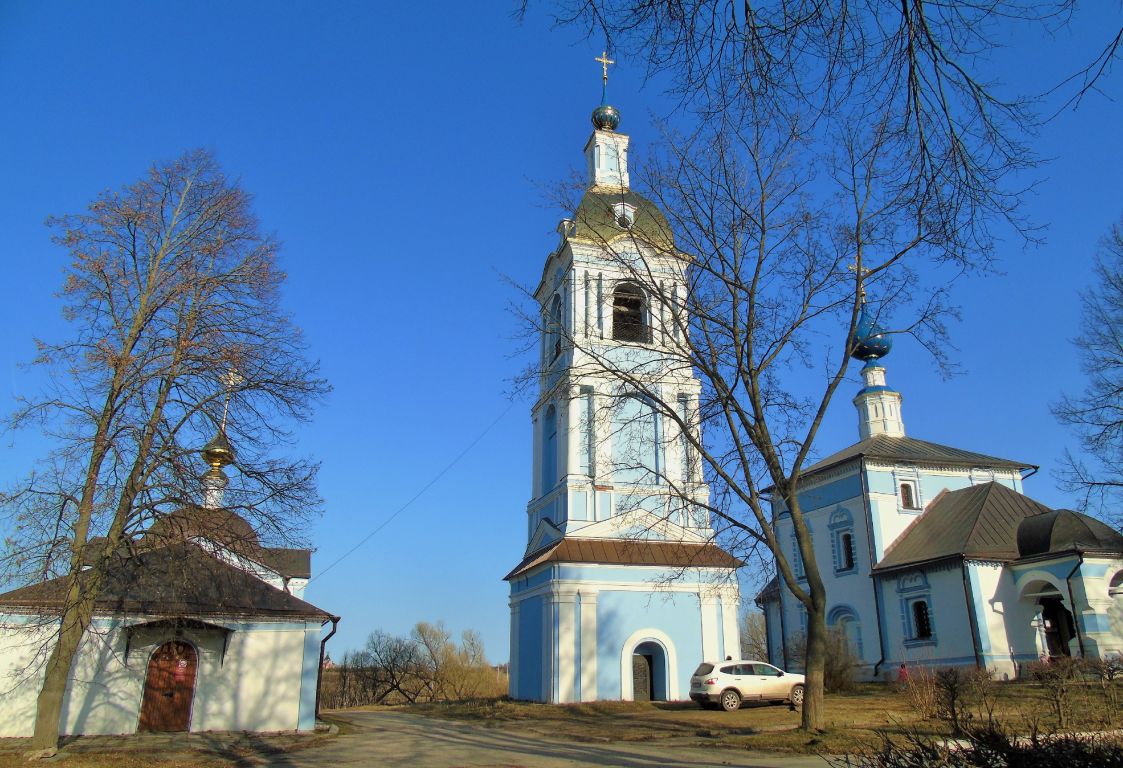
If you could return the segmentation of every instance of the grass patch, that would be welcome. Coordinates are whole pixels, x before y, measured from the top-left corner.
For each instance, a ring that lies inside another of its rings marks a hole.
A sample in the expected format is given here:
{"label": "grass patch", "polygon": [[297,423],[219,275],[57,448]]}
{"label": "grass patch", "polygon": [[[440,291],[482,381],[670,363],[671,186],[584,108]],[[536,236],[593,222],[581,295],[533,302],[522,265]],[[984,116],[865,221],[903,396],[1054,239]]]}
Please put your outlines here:
{"label": "grass patch", "polygon": [[[902,738],[907,734],[942,738],[950,735],[949,725],[943,720],[923,717],[893,685],[870,683],[857,685],[853,692],[828,695],[825,701],[825,728],[819,733],[800,731],[801,713],[783,705],[746,705],[736,712],[705,710],[690,702],[602,702],[562,705],[548,705],[502,699],[416,705],[407,710],[422,715],[477,723],[482,726],[582,742],[660,741],[670,745],[716,746],[765,752],[841,754],[880,746],[883,734]],[[995,717],[1015,731],[1027,731],[1034,727],[1046,732],[1058,728],[1041,687],[1031,682],[996,684]],[[1078,729],[1101,730],[1123,726],[1123,716],[1102,706],[1097,685],[1088,685],[1075,697],[1073,725]],[[986,714],[972,712],[972,722],[985,722]]]}

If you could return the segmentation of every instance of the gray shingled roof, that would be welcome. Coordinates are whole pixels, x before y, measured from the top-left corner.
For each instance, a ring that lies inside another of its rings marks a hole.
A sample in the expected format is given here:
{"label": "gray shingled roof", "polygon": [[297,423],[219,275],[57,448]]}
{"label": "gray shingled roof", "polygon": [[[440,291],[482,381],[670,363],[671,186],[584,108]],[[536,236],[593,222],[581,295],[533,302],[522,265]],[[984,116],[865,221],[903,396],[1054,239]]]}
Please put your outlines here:
{"label": "gray shingled roof", "polygon": [[562,538],[526,556],[504,579],[509,580],[525,573],[537,566],[550,562],[645,565],[675,567],[716,567],[737,568],[743,563],[713,543],[696,543],[654,540],[633,540],[578,538]]}
{"label": "gray shingled roof", "polygon": [[[192,616],[230,616],[280,619],[284,618],[329,620],[330,614],[213,557],[194,544],[176,541],[162,548],[141,551],[111,567],[95,606],[97,614],[140,614],[171,617]],[[67,584],[64,576],[0,594],[0,607],[28,610],[55,609],[61,607]]]}
{"label": "gray shingled roof", "polygon": [[1015,469],[1037,469],[1036,465],[977,453],[914,438],[879,435],[863,440],[829,456],[803,470],[804,476],[859,457],[865,457],[909,463]]}
{"label": "gray shingled roof", "polygon": [[1061,509],[1027,519],[1018,527],[1017,540],[1019,553],[1024,558],[1075,552],[1123,553],[1123,535],[1104,523],[1081,513],[1065,509]]}
{"label": "gray shingled roof", "polygon": [[996,481],[941,494],[926,509],[888,548],[883,558],[875,567],[874,571],[883,571],[955,557],[1009,562],[1018,559],[1017,534],[1019,525],[1028,517],[1051,512],[1050,508]]}

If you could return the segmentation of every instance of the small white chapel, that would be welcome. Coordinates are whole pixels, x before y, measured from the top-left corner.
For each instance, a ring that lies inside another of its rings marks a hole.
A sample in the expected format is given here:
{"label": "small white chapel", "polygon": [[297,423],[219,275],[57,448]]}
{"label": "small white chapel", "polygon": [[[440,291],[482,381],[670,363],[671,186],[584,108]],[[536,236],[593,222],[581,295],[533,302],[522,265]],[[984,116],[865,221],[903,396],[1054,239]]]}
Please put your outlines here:
{"label": "small white chapel", "polygon": [[[201,452],[209,468],[203,476],[205,504],[185,507],[158,519],[107,572],[90,625],[77,651],[63,703],[59,735],[126,734],[141,731],[313,731],[323,647],[340,619],[301,599],[311,573],[311,550],[264,547],[247,520],[221,505],[227,481],[223,468],[235,460],[232,449],[222,430]],[[0,594],[0,690],[5,694],[0,712],[0,738],[32,735],[38,694],[42,684],[46,657],[56,636],[68,580],[61,576]]]}

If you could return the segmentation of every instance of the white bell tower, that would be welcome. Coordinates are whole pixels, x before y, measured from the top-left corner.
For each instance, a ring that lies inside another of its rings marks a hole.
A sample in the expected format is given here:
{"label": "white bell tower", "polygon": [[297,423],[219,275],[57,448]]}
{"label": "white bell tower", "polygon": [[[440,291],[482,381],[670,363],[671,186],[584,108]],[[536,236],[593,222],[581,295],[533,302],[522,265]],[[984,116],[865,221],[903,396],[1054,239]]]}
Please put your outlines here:
{"label": "white bell tower", "polygon": [[687,697],[690,672],[700,656],[719,659],[738,652],[736,559],[716,546],[708,510],[709,491],[689,435],[698,433],[699,384],[685,355],[687,339],[686,297],[688,257],[676,249],[666,218],[652,202],[629,188],[628,137],[616,132],[621,115],[604,102],[592,112],[594,130],[585,146],[589,182],[575,214],[558,224],[559,243],[548,256],[535,295],[541,314],[539,395],[533,407],[533,467],[524,558],[510,573],[512,638],[511,695],[515,698],[556,702],[639,698],[674,699]]}

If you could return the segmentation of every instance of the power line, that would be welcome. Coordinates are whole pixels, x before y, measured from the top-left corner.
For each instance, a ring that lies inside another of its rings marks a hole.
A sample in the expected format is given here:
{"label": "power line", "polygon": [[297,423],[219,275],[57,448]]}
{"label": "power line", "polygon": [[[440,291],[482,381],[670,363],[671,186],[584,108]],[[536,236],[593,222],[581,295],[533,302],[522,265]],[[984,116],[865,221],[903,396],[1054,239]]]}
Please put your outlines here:
{"label": "power line", "polygon": [[314,576],[309,579],[309,583],[322,576],[362,547],[372,538],[389,524],[434,485],[450,470],[464,458],[510,411],[516,402],[512,399],[505,409],[483,429],[480,433],[426,484],[406,502],[363,538],[350,549]]}

